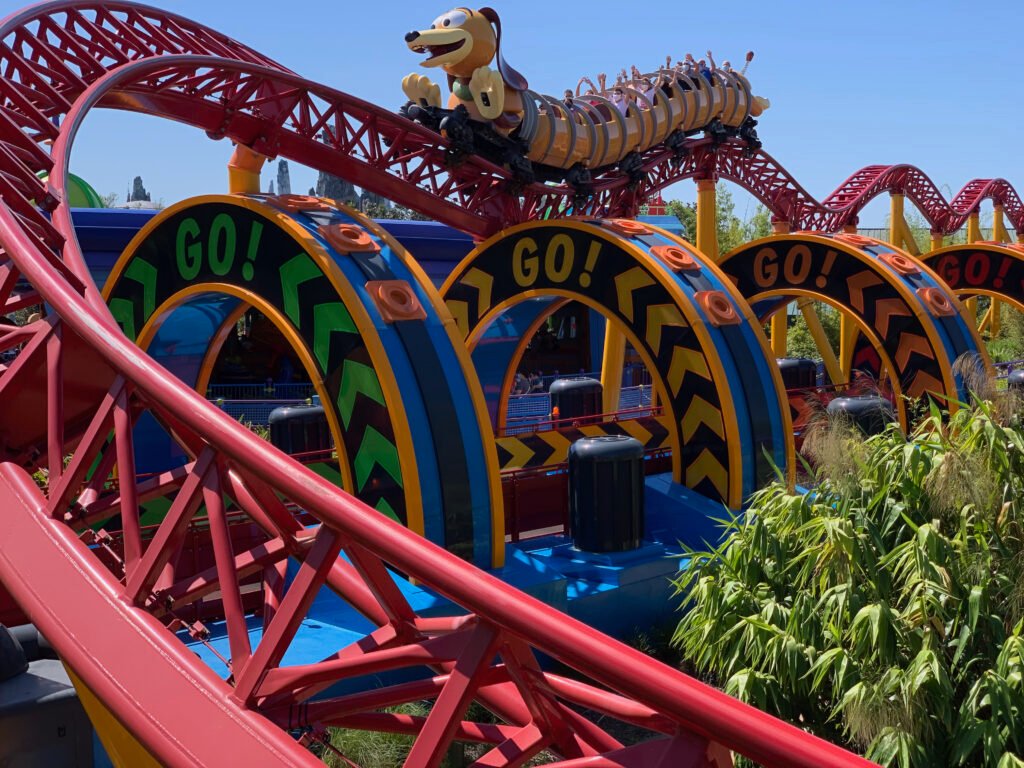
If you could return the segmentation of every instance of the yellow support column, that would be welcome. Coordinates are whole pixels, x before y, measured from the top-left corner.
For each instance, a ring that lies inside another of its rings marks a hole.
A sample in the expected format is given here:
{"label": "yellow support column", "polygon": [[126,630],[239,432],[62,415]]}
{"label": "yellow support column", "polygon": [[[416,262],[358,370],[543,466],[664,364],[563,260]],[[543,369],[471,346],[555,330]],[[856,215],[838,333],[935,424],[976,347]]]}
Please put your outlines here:
{"label": "yellow support column", "polygon": [[993,231],[992,240],[1002,243],[1009,243],[1010,239],[1009,234],[1005,226],[1004,213],[1004,207],[1000,204],[995,204],[993,210]]}
{"label": "yellow support column", "polygon": [[602,391],[602,403],[603,413],[613,413],[619,410],[622,380],[624,371],[624,363],[626,339],[624,334],[606,320],[606,325],[601,373]]}
{"label": "yellow support column", "polygon": [[844,383],[851,380],[852,372],[852,362],[855,345],[859,331],[857,324],[844,313],[840,318],[840,348],[839,355],[841,374],[841,379],[833,383]]}
{"label": "yellow support column", "polygon": [[[788,353],[788,305],[772,315],[770,322],[770,342],[773,354],[778,358],[785,358]],[[789,234],[791,225],[785,221],[772,221],[773,234]]]}
{"label": "yellow support column", "polygon": [[[832,383],[847,382],[850,378],[850,368],[852,363],[853,349],[857,334],[856,324],[849,320],[844,312],[840,318],[840,358],[841,379]],[[857,234],[857,223],[846,223],[842,229],[843,233],[852,234]]]}
{"label": "yellow support column", "polygon": [[770,323],[770,341],[773,354],[778,358],[783,358],[787,356],[788,336],[788,305],[772,315]]}
{"label": "yellow support column", "polygon": [[897,248],[903,248],[904,205],[904,194],[895,192],[890,194],[890,214],[889,243]]}
{"label": "yellow support column", "polygon": [[[993,229],[992,240],[1002,243],[1010,243],[1010,237],[1005,225],[1004,210],[1002,204],[994,204],[993,213]],[[992,298],[990,308],[988,313],[989,321],[988,329],[991,337],[993,338],[999,335],[1001,328],[1001,303],[997,298]]]}
{"label": "yellow support column", "polygon": [[252,150],[241,144],[237,144],[228,164],[229,194],[257,194],[261,193],[260,184],[260,172],[267,157]]}
{"label": "yellow support column", "polygon": [[697,179],[696,247],[712,260],[717,262],[719,258],[717,235],[716,196],[716,183],[714,179]]}
{"label": "yellow support column", "polygon": [[967,242],[972,243],[981,241],[982,237],[980,225],[980,216],[979,211],[976,210],[969,214],[967,226]]}
{"label": "yellow support column", "polygon": [[844,384],[845,380],[842,369],[828,340],[815,308],[812,300],[808,298],[800,298],[797,303],[807,325],[809,331],[820,353],[828,375],[834,384]]}
{"label": "yellow support column", "polygon": [[[978,209],[969,214],[967,230],[967,243],[974,243],[980,241],[982,238],[980,226],[980,215]],[[977,324],[977,298],[967,298],[964,303],[972,323]]]}
{"label": "yellow support column", "polygon": [[944,234],[933,230],[931,233],[931,250],[937,250],[944,247]]}

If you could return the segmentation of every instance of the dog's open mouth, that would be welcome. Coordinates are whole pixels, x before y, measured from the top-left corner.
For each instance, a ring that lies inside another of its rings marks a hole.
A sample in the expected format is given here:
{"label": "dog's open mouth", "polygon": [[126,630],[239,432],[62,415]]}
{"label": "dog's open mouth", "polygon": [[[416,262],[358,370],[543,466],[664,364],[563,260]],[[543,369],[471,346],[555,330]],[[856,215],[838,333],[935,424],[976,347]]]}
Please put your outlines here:
{"label": "dog's open mouth", "polygon": [[426,61],[430,61],[448,53],[455,51],[462,47],[467,41],[464,40],[449,44],[414,47],[413,50],[417,53],[428,53],[430,54]]}

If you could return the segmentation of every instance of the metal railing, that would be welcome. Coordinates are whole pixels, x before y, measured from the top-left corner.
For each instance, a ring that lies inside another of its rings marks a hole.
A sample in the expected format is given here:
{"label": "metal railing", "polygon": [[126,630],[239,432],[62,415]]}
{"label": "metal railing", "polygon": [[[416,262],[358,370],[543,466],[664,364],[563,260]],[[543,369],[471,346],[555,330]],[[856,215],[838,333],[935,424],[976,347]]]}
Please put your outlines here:
{"label": "metal railing", "polygon": [[[549,393],[540,393],[524,395],[512,395],[509,399],[506,426],[501,435],[508,436],[542,430],[553,412]],[[650,384],[623,388],[620,394],[619,408],[615,413],[631,412],[630,419],[651,415],[653,388]]]}
{"label": "metal railing", "polygon": [[206,398],[212,401],[222,399],[226,401],[245,400],[304,400],[316,394],[315,389],[311,383],[285,383],[268,380],[261,383],[257,382],[230,384],[212,384],[207,387]]}

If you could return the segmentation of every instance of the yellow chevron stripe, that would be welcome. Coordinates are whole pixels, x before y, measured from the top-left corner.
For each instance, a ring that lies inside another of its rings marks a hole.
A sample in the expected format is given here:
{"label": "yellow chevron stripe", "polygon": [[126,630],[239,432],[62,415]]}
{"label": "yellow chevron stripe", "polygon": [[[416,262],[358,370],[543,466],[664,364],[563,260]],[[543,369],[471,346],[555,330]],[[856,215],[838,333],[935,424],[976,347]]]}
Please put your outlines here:
{"label": "yellow chevron stripe", "polygon": [[701,424],[708,426],[720,439],[725,440],[725,430],[721,412],[701,397],[694,396],[681,422],[682,431],[684,441],[689,441]]}
{"label": "yellow chevron stripe", "polygon": [[470,331],[469,325],[468,302],[461,300],[448,299],[445,303],[449,311],[455,320],[458,331],[462,339],[466,339]]}
{"label": "yellow chevron stripe", "polygon": [[634,319],[634,311],[632,295],[635,291],[655,284],[655,280],[642,268],[637,266],[615,277],[615,282],[619,310],[631,323]]}
{"label": "yellow chevron stripe", "polygon": [[673,304],[650,305],[647,310],[647,328],[646,339],[653,353],[657,355],[661,345],[662,330],[665,325],[674,326],[686,326],[685,321],[678,307]]}
{"label": "yellow chevron stripe", "polygon": [[648,445],[653,438],[653,433],[648,430],[639,422],[635,420],[625,420],[617,423],[627,434],[641,442],[646,447],[652,447]]}
{"label": "yellow chevron stripe", "polygon": [[493,276],[473,266],[460,281],[460,284],[471,286],[478,290],[478,306],[477,317],[483,317],[491,307],[492,289],[494,280]]}
{"label": "yellow chevron stripe", "polygon": [[677,396],[687,372],[692,372],[710,381],[712,378],[704,355],[700,350],[678,346],[674,348],[667,376],[667,381],[673,396]]}
{"label": "yellow chevron stripe", "polygon": [[537,436],[554,449],[552,455],[545,461],[545,465],[562,463],[568,460],[568,452],[571,442],[566,436],[556,430],[537,433]]}
{"label": "yellow chevron stripe", "polygon": [[726,468],[719,462],[709,450],[705,449],[687,468],[685,474],[685,486],[693,488],[705,478],[710,480],[722,498],[726,498],[727,479],[728,475]]}
{"label": "yellow chevron stripe", "polygon": [[509,452],[511,456],[507,462],[502,466],[502,470],[515,469],[526,467],[535,456],[535,452],[518,438],[510,437],[499,438],[497,442],[503,449]]}

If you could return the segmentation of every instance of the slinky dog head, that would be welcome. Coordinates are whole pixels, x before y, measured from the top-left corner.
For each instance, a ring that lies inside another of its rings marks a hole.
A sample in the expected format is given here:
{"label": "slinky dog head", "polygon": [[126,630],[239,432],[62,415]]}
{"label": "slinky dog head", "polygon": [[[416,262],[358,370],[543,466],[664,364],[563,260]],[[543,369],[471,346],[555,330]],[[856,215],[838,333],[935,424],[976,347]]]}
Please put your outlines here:
{"label": "slinky dog head", "polygon": [[507,65],[501,54],[501,28],[499,16],[492,8],[483,8],[476,11],[461,6],[444,14],[434,20],[429,29],[409,32],[405,37],[408,47],[415,52],[430,54],[421,64],[425,67],[440,67],[452,77],[469,78],[478,67],[489,65],[496,56],[498,69],[507,85],[516,90],[525,90],[527,84],[522,75]]}

